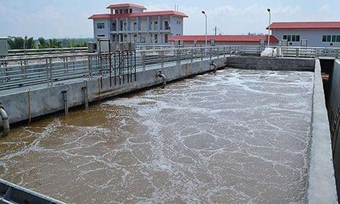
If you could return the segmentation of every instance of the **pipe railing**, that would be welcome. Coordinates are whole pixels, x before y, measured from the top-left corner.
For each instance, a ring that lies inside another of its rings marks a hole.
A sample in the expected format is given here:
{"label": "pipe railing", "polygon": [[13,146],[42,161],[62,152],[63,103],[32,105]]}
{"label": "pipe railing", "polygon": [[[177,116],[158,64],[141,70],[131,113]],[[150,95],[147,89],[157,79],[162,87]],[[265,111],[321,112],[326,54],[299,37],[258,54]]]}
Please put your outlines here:
{"label": "pipe railing", "polygon": [[32,55],[37,55],[52,54],[71,53],[81,53],[88,52],[88,47],[72,47],[68,48],[50,48],[32,49],[12,49],[8,50],[8,56],[15,56]]}
{"label": "pipe railing", "polygon": [[328,57],[339,58],[340,56],[340,47],[303,47],[285,46],[281,46],[277,47],[281,50],[281,57],[286,57],[305,58],[309,58]]}
{"label": "pipe railing", "polygon": [[[55,54],[40,56],[9,56],[4,58],[0,58],[0,90],[40,84],[47,84],[47,86],[53,86],[55,82],[78,78],[90,78],[94,76],[108,76],[109,74],[122,75],[125,69],[120,69],[117,73],[117,68],[120,62],[112,60],[117,54],[111,53],[100,54],[96,53],[67,53],[65,54]],[[233,46],[216,46],[207,48],[199,47],[169,48],[145,50],[137,50],[135,53],[135,58],[132,63],[126,64],[133,64],[137,71],[142,71],[153,69],[157,69],[172,66],[177,66],[198,61],[212,60],[232,55],[252,55],[259,56],[264,48],[263,46],[235,45]],[[323,56],[339,58],[340,54],[340,48],[317,48],[282,46],[279,48],[283,57],[319,57]],[[131,71],[128,67],[126,70]]]}

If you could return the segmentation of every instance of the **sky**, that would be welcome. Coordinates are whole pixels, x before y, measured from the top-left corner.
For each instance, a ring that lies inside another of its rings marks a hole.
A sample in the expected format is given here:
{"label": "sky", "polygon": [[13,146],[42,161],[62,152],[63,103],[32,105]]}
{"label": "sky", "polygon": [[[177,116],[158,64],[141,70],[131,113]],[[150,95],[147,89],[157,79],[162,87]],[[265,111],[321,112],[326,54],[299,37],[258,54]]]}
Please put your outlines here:
{"label": "sky", "polygon": [[208,17],[208,34],[214,34],[214,28],[217,27],[217,33],[227,35],[231,34],[266,33],[265,29],[269,23],[267,8],[270,8],[272,12],[272,21],[340,21],[340,16],[339,12],[340,4],[340,0],[261,0],[211,0],[207,1],[199,0],[136,0],[124,1],[102,0],[0,0],[0,37],[15,36],[20,36],[52,38],[82,38],[93,37],[93,26],[92,21],[87,18],[93,14],[104,13],[110,12],[106,8],[109,4],[126,3],[132,3],[142,5],[146,7],[147,11],[164,10],[174,10],[177,4],[178,10],[190,16],[184,20],[184,35],[195,34],[205,34],[204,15],[200,12],[204,10]]}

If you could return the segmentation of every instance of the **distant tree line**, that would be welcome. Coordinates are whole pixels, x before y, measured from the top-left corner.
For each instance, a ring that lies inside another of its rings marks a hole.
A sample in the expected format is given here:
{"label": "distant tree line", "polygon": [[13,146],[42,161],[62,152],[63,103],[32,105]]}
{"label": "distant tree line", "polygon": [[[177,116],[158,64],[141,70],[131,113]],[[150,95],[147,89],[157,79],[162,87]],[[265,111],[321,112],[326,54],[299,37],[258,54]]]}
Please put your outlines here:
{"label": "distant tree line", "polygon": [[87,42],[93,40],[88,38],[84,39],[67,39],[69,38],[61,39],[54,39],[56,38],[50,39],[46,39],[42,37],[39,37],[36,41],[33,37],[29,37],[29,39],[26,35],[24,38],[20,37],[9,37],[7,41],[10,48],[11,49],[35,49],[40,48],[38,49],[49,48],[60,48],[81,47],[87,47]]}

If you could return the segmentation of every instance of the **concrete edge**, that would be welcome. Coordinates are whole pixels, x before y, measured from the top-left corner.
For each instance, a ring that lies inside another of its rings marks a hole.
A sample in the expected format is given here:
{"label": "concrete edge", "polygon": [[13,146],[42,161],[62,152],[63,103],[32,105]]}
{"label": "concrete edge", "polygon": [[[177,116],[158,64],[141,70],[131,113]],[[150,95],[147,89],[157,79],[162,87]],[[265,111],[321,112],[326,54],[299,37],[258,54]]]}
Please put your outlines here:
{"label": "concrete edge", "polygon": [[332,160],[331,142],[331,138],[328,118],[324,94],[323,84],[321,76],[321,67],[319,59],[316,59],[315,64],[313,98],[312,120],[310,158],[308,174],[307,202],[311,204],[324,203],[338,203],[334,173],[334,168]]}
{"label": "concrete edge", "polygon": [[[140,72],[137,72],[136,76],[137,80],[129,83],[124,83],[111,86],[109,85],[110,79],[108,76],[104,77],[96,77],[88,79],[66,82],[60,85],[32,90],[18,91],[8,95],[0,95],[0,102],[6,110],[9,116],[9,120],[10,124],[16,123],[46,115],[55,113],[59,111],[63,111],[65,102],[61,93],[63,91],[67,90],[67,99],[66,101],[68,108],[84,105],[85,101],[83,87],[87,88],[89,102],[93,102],[116,96],[130,92],[137,91],[154,86],[161,85],[163,82],[161,78],[157,77],[158,72],[160,69],[166,77],[168,82],[173,81],[208,72],[214,70],[210,65],[210,60],[206,60],[190,63],[184,63],[180,65],[176,65],[169,67],[161,68],[161,67]],[[225,67],[226,58],[222,57],[217,59],[213,59],[218,68]],[[0,130],[2,126],[2,123],[0,123]]]}

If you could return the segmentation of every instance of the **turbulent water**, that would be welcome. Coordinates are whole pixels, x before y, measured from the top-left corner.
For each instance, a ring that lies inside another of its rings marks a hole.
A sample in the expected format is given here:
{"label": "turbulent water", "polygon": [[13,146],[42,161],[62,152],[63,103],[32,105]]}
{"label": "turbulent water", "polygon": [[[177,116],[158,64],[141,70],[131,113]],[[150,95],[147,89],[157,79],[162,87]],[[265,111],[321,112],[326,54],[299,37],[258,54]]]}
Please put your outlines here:
{"label": "turbulent water", "polygon": [[303,203],[305,199],[311,119],[313,74],[308,72],[290,72],[256,71],[228,69],[219,72],[215,75],[208,74],[170,84],[164,89],[158,88],[130,96],[121,97],[94,105],[87,111],[74,111],[68,116],[52,116],[27,126],[14,129],[9,137],[0,140],[0,178],[7,180],[63,201],[69,203],[283,203],[293,202]]}

